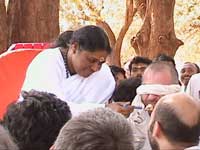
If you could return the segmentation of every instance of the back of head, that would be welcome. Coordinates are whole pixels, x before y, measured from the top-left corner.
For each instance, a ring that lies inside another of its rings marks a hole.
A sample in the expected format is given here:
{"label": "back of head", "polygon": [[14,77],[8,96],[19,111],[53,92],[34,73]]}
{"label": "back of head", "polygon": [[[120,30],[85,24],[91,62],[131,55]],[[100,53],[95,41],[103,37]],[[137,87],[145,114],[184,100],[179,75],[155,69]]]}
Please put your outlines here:
{"label": "back of head", "polygon": [[123,74],[125,78],[125,70],[122,68],[114,65],[110,65],[112,66],[109,66],[111,70],[111,74],[112,73],[114,77],[119,73]]}
{"label": "back of head", "polygon": [[6,131],[0,124],[0,150],[18,150],[18,148],[16,144],[12,141],[12,139],[9,134],[8,131]]}
{"label": "back of head", "polygon": [[8,129],[18,145],[21,150],[41,150],[48,149],[52,145],[58,134],[60,129],[71,117],[71,113],[67,103],[62,101],[52,94],[44,92],[31,91],[22,93],[24,100],[20,102],[15,104],[11,104],[8,108],[6,113],[3,119],[3,123]]}
{"label": "back of head", "polygon": [[52,48],[61,47],[65,48],[69,48],[70,40],[72,36],[73,32],[74,31],[68,30],[60,34],[51,47]]}
{"label": "back of head", "polygon": [[172,145],[179,145],[183,146],[188,147],[199,144],[200,128],[200,104],[190,96],[183,93],[175,93],[177,94],[172,94],[164,97],[160,99],[160,100],[155,108],[155,111],[154,122],[156,121],[160,124],[161,128],[162,131]]}
{"label": "back of head", "polygon": [[132,102],[134,98],[137,94],[136,92],[137,86],[138,88],[141,84],[141,79],[139,78],[128,78],[130,79],[126,79],[122,81],[121,81],[114,91],[112,96],[112,100],[116,102],[121,101]]}
{"label": "back of head", "polygon": [[71,120],[67,122],[61,130],[54,145],[55,150],[59,149],[66,150],[133,150],[133,137],[132,130],[126,119],[120,114],[114,112],[108,109],[104,108],[98,108],[94,110],[93,110],[83,113],[79,116],[71,119]]}
{"label": "back of head", "polygon": [[108,37],[106,33],[99,27],[93,25],[90,25],[83,27],[75,31],[74,32],[71,39],[70,43],[72,44],[77,43],[79,46],[79,50],[84,50],[88,51],[93,52],[101,50],[104,50],[108,52],[106,53],[111,53],[111,48],[110,46]]}
{"label": "back of head", "polygon": [[167,62],[171,64],[175,67],[176,66],[175,61],[172,57],[165,54],[159,54],[154,60],[154,62],[158,61],[162,61]]}
{"label": "back of head", "polygon": [[198,65],[196,63],[192,63],[195,65],[197,72],[198,73],[200,73],[200,69]]}

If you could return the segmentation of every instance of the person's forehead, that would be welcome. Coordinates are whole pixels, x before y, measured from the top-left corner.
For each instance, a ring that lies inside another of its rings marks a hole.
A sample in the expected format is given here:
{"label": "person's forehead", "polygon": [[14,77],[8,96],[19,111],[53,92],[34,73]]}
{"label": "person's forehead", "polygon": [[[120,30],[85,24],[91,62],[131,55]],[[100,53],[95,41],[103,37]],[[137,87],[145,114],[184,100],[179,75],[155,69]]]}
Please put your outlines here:
{"label": "person's forehead", "polygon": [[195,69],[195,65],[191,63],[186,63],[188,64],[184,64],[182,69],[189,68]]}
{"label": "person's forehead", "polygon": [[136,63],[132,64],[132,67],[145,67],[149,65],[142,63],[137,63],[135,64]]}
{"label": "person's forehead", "polygon": [[149,70],[145,72],[142,79],[142,83],[145,84],[160,84],[167,85],[172,84],[172,78],[170,72],[166,70],[160,71],[155,71],[157,72]]}

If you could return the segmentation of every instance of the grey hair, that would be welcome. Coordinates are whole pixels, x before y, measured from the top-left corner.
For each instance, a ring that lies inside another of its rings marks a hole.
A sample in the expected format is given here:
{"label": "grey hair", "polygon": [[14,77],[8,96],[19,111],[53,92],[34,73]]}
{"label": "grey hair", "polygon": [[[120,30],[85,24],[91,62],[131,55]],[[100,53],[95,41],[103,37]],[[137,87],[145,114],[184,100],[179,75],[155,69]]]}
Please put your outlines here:
{"label": "grey hair", "polygon": [[0,125],[0,150],[18,150],[18,146],[14,143],[11,137],[12,136],[10,136],[8,131],[4,129],[4,127]]}
{"label": "grey hair", "polygon": [[83,113],[77,117],[75,117],[68,121],[63,127],[60,131],[60,132],[55,142],[54,147],[55,150],[133,150],[133,141],[134,141],[131,127],[124,116],[111,110],[107,108],[96,108],[98,109],[91,110]]}
{"label": "grey hair", "polygon": [[171,81],[172,83],[170,84],[179,84],[178,73],[176,69],[173,65],[163,61],[157,61],[152,63],[146,68],[145,72],[149,70],[152,71],[156,72],[154,73],[165,71],[167,71],[165,70],[169,71],[169,72],[171,76]]}

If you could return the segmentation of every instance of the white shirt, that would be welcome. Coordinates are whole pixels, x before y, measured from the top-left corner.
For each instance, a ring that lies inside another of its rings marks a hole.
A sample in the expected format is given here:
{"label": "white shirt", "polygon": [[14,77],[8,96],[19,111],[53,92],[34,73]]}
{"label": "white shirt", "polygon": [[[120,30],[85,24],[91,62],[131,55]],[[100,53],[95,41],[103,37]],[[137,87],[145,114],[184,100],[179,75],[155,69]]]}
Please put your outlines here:
{"label": "white shirt", "polygon": [[112,94],[114,90],[115,86],[115,81],[109,67],[104,63],[99,71],[94,73],[86,78],[76,75],[71,76],[68,78],[66,78],[66,71],[63,59],[61,54],[59,48],[49,49],[43,51],[36,56],[31,63],[28,68],[23,86],[22,85],[22,90],[26,91],[30,91],[32,89],[39,91],[43,91],[53,93],[58,97],[68,103],[72,112],[72,115],[76,115],[83,111],[93,108],[100,107],[104,106],[104,103],[108,101]]}
{"label": "white shirt", "polygon": [[195,98],[195,99],[200,100],[200,73],[192,75],[192,77],[191,77],[187,86],[186,93],[187,93]]}
{"label": "white shirt", "polygon": [[[130,123],[133,130],[135,140],[133,144],[142,145],[136,148],[138,149],[143,150],[150,150],[151,148],[148,138],[147,132],[149,123],[150,121],[150,117],[147,111],[144,110],[145,107],[141,100],[141,98],[138,94],[133,101],[132,105],[142,107],[142,109],[135,109],[130,115],[128,119],[129,123]],[[139,140],[140,142],[140,143],[138,142]]]}

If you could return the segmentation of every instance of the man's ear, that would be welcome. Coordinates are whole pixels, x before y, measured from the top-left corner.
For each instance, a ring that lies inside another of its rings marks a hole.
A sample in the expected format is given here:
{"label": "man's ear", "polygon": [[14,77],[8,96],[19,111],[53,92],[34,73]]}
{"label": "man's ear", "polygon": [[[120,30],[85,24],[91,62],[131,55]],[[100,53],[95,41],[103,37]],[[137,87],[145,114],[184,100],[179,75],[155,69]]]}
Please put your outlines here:
{"label": "man's ear", "polygon": [[162,134],[161,126],[159,122],[156,121],[153,128],[152,136],[156,138],[159,138]]}
{"label": "man's ear", "polygon": [[70,50],[71,50],[74,55],[78,49],[78,44],[76,43],[72,43],[70,46]]}
{"label": "man's ear", "polygon": [[50,150],[54,150],[55,148],[55,146],[53,145],[48,149]]}

